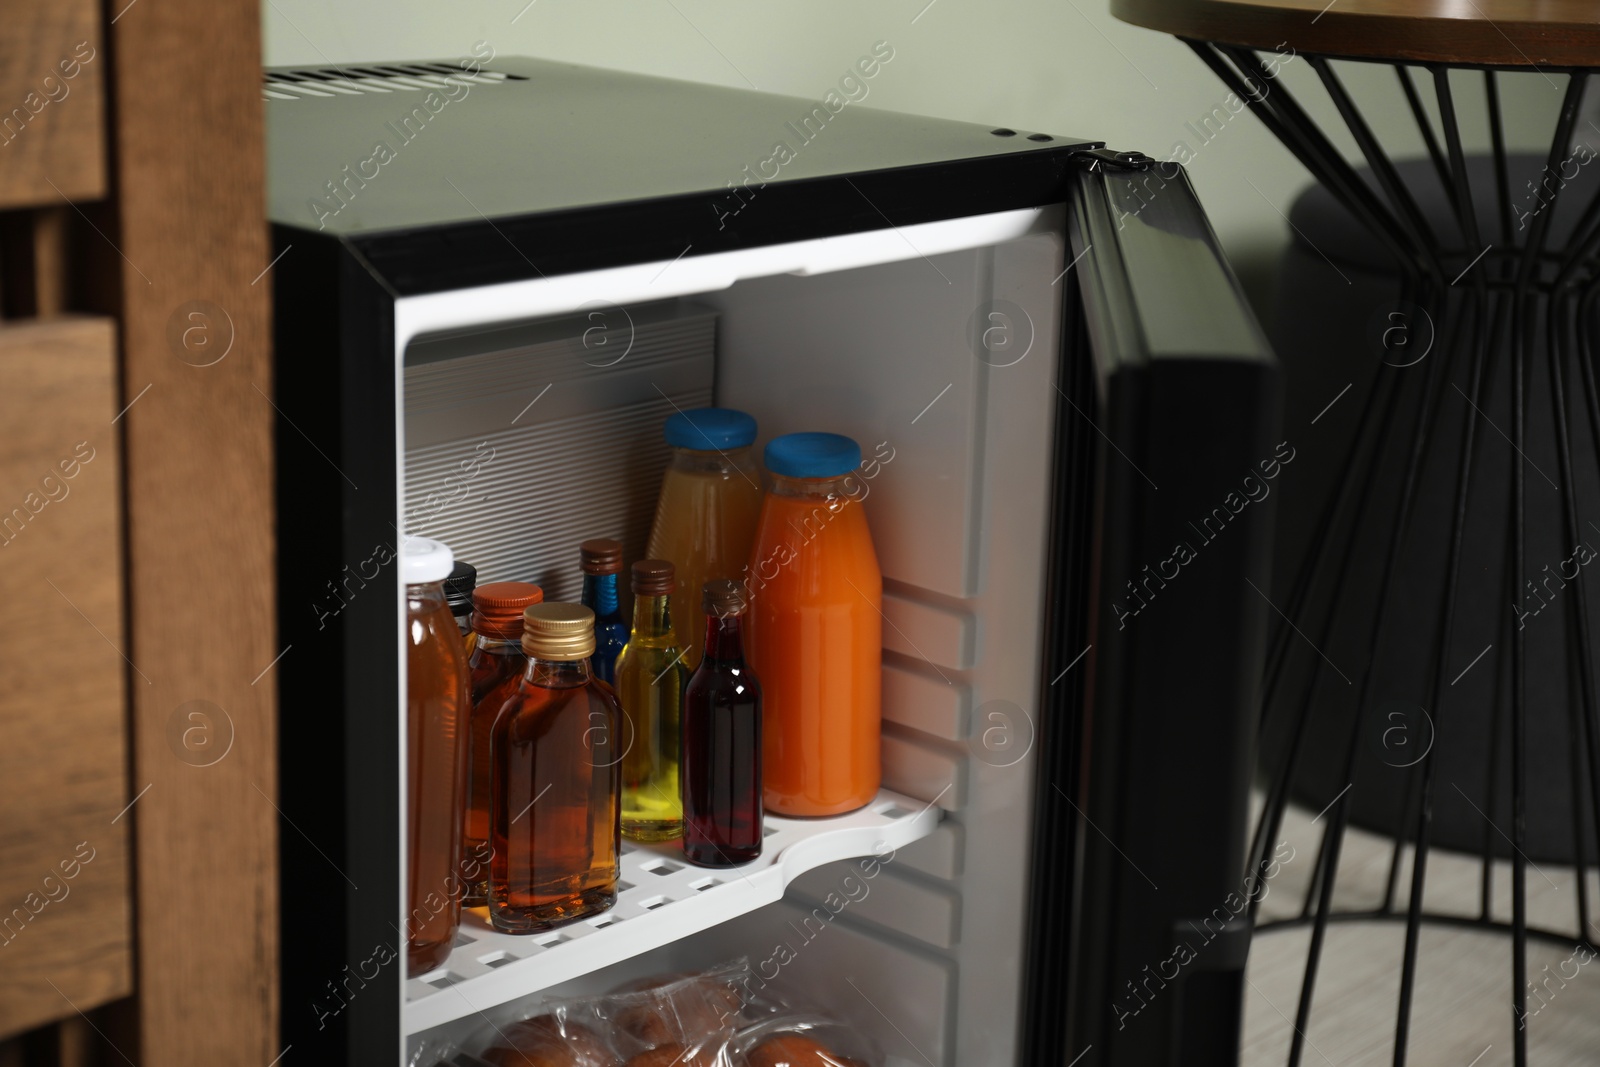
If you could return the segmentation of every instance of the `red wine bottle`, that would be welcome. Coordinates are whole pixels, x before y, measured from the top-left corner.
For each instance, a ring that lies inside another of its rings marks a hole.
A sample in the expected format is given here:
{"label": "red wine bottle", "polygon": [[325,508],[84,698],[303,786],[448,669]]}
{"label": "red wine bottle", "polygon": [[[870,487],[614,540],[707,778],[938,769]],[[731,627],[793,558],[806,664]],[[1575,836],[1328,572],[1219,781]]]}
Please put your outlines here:
{"label": "red wine bottle", "polygon": [[761,771],[761,688],[744,659],[741,632],[748,596],[742,582],[715,580],[705,583],[703,597],[706,624],[703,656],[685,691],[680,772],[684,817],[683,850],[690,863],[707,867],[728,867],[751,861],[762,853],[763,815]]}

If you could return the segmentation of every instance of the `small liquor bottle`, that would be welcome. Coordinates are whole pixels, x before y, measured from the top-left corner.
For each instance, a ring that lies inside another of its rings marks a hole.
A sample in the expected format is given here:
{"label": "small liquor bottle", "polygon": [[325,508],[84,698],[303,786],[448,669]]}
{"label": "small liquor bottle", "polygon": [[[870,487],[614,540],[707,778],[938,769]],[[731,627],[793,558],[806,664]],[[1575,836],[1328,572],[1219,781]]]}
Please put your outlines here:
{"label": "small liquor bottle", "polygon": [[412,977],[436,968],[448,958],[460,919],[460,865],[467,749],[468,673],[460,635],[448,608],[441,582],[452,572],[452,551],[440,542],[411,537],[404,544],[401,568],[407,596],[407,828],[409,847],[407,938],[407,971]]}
{"label": "small liquor bottle", "polygon": [[615,904],[620,852],[620,709],[611,689],[593,678],[588,662],[594,648],[593,612],[576,604],[544,603],[525,609],[522,645],[529,661],[515,692],[498,717],[492,734],[491,858],[488,913],[495,929],[509,933],[533,933],[604,910]]}
{"label": "small liquor bottle", "polygon": [[748,597],[742,582],[715,579],[704,585],[705,641],[701,663],[689,681],[685,695],[681,767],[684,820],[683,853],[692,864],[710,867],[727,867],[753,860],[761,854],[763,831],[761,768],[761,692],[759,682],[744,661],[741,633]]}
{"label": "small liquor bottle", "polygon": [[472,597],[476,582],[476,569],[470,564],[458,560],[443,584],[446,602],[465,641],[467,653],[471,653],[474,641],[470,625],[470,618],[473,608]]}
{"label": "small liquor bottle", "polygon": [[670,612],[670,599],[675,586],[673,564],[662,560],[644,560],[633,563],[634,618],[630,639],[616,663],[617,689],[626,721],[627,744],[623,762],[622,834],[637,841],[658,841],[678,838],[682,831],[682,806],[679,781],[681,738],[681,702],[686,673]]}
{"label": "small liquor bottle", "polygon": [[469,661],[471,694],[470,751],[465,819],[464,906],[486,905],[489,857],[488,829],[491,779],[490,740],[494,720],[515,689],[528,661],[522,649],[523,613],[527,607],[542,602],[544,596],[539,586],[520,582],[502,582],[477,586],[473,594],[472,632],[477,636]]}
{"label": "small liquor bottle", "polygon": [[622,546],[620,542],[608,539],[590,539],[580,545],[581,566],[583,573],[582,603],[593,611],[595,618],[595,650],[591,663],[594,675],[609,685],[615,685],[615,661],[628,641],[628,628],[623,619],[619,603],[618,574],[622,568]]}

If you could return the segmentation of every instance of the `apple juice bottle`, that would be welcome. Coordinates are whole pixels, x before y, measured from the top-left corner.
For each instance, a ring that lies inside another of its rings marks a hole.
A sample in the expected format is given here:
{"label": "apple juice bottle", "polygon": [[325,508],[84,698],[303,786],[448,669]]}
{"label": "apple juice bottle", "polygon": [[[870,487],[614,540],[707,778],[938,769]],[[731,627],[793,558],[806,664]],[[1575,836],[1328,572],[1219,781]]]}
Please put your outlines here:
{"label": "apple juice bottle", "polygon": [[408,840],[407,971],[412,977],[441,966],[449,956],[460,920],[462,837],[467,750],[468,671],[460,633],[446,601],[442,583],[452,570],[452,550],[437,541],[409,537],[403,544],[402,569],[407,601],[407,826]]}

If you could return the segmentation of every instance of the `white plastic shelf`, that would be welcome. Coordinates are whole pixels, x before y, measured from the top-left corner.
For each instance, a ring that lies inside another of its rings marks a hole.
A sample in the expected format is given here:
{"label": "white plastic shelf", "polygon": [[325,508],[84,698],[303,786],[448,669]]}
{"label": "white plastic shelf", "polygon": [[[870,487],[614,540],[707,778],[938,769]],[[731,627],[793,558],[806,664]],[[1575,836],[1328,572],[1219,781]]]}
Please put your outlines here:
{"label": "white plastic shelf", "polygon": [[687,864],[676,841],[650,845],[624,841],[617,904],[602,914],[537,935],[509,935],[492,930],[476,909],[464,912],[456,945],[444,966],[406,982],[405,1031],[410,1035],[548,988],[691,935],[781,899],[788,883],[803,872],[827,863],[899,849],[932,832],[942,816],[936,807],[882,790],[874,801],[856,812],[824,819],[766,818],[763,855],[749,864],[719,870]]}

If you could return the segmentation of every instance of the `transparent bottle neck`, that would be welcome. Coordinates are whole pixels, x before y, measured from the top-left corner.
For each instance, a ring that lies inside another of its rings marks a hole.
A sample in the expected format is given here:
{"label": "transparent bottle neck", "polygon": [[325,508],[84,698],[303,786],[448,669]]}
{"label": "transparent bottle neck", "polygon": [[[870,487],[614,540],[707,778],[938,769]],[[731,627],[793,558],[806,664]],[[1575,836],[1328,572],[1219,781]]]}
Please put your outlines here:
{"label": "transparent bottle neck", "polygon": [[422,583],[408,584],[406,588],[408,605],[408,610],[414,613],[425,612],[444,605],[445,597],[442,582],[428,582]]}
{"label": "transparent bottle neck", "polygon": [[672,468],[681,472],[731,475],[749,471],[753,465],[751,445],[721,450],[702,450],[674,447],[671,462]]}
{"label": "transparent bottle neck", "polygon": [[773,495],[824,501],[859,497],[863,488],[859,475],[853,471],[846,474],[827,478],[798,478],[769,473],[769,490]]}
{"label": "transparent bottle neck", "polygon": [[588,659],[568,660],[544,659],[531,655],[523,676],[528,684],[544,688],[571,688],[587,684],[592,678]]}
{"label": "transparent bottle neck", "polygon": [[742,638],[742,615],[736,614],[724,616],[713,613],[707,613],[703,659],[727,662],[739,662],[743,661]]}
{"label": "transparent bottle neck", "polygon": [[631,631],[634,637],[645,638],[665,637],[673,634],[673,625],[670,609],[670,595],[653,596],[636,595],[634,602],[634,613]]}
{"label": "transparent bottle neck", "polygon": [[508,655],[519,654],[521,650],[521,638],[520,634],[515,637],[507,637],[489,636],[479,632],[475,648],[493,654]]}

